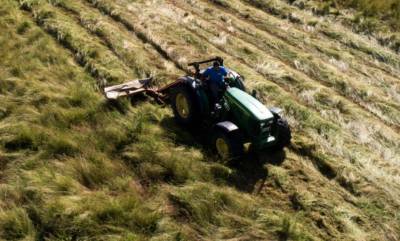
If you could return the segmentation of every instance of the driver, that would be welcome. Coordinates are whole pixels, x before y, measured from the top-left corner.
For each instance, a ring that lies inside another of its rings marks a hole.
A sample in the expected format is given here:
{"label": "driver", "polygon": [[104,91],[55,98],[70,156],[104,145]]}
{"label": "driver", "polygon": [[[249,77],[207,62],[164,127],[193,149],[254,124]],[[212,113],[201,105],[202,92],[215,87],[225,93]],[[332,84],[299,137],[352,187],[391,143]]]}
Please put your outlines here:
{"label": "driver", "polygon": [[213,66],[206,69],[206,70],[203,74],[204,78],[208,80],[208,83],[210,90],[213,103],[217,103],[219,100],[219,93],[220,91],[225,89],[225,84],[224,77],[226,77],[228,73],[226,69],[222,66],[221,65],[219,61],[215,61],[214,63],[213,61]]}

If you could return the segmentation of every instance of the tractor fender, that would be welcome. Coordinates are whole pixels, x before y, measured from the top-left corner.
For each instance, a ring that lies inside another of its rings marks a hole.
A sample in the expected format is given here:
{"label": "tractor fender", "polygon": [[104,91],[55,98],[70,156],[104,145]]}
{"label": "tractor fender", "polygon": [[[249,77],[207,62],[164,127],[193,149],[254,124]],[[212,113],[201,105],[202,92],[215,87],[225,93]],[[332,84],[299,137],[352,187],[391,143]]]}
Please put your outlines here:
{"label": "tractor fender", "polygon": [[177,80],[180,82],[184,85],[191,88],[191,89],[195,89],[196,88],[196,84],[197,84],[194,78],[189,76],[183,76],[185,77],[181,77]]}
{"label": "tractor fender", "polygon": [[184,86],[190,90],[191,90],[191,93],[196,94],[196,91],[199,87],[200,86],[198,82],[194,78],[189,76],[184,76],[186,77],[181,77],[177,80],[179,81],[181,86]]}
{"label": "tractor fender", "polygon": [[228,133],[235,131],[239,129],[238,126],[237,126],[233,123],[229,121],[222,121],[224,122],[220,122],[215,125],[215,129],[221,129]]}

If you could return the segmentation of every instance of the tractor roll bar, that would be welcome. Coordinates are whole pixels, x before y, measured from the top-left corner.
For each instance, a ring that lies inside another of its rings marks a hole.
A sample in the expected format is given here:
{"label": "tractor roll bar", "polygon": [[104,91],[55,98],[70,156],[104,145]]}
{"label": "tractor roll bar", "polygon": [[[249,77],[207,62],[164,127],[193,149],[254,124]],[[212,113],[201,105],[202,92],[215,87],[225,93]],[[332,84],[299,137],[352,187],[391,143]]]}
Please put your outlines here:
{"label": "tractor roll bar", "polygon": [[217,57],[210,59],[202,61],[193,62],[188,64],[188,66],[194,66],[202,64],[211,62],[216,61],[218,61],[222,66],[224,61],[223,58],[217,56]]}
{"label": "tractor roll bar", "polygon": [[224,61],[222,57],[217,56],[217,57],[210,59],[196,62],[192,62],[188,64],[188,66],[192,66],[194,67],[196,72],[195,71],[196,78],[199,75],[200,71],[200,65],[203,64],[211,62],[218,61],[222,67]]}

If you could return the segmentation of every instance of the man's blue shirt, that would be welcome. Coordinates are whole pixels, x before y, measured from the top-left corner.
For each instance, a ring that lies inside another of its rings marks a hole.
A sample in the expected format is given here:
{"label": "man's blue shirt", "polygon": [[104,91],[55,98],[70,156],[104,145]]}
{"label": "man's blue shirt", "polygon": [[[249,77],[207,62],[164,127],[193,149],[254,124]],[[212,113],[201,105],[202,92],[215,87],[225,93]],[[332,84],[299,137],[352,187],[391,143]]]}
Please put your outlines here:
{"label": "man's blue shirt", "polygon": [[214,84],[220,87],[222,87],[224,84],[224,77],[228,74],[226,69],[224,67],[220,66],[218,70],[215,70],[214,67],[210,67],[207,69],[206,70],[203,75],[207,78],[209,77],[210,84]]}

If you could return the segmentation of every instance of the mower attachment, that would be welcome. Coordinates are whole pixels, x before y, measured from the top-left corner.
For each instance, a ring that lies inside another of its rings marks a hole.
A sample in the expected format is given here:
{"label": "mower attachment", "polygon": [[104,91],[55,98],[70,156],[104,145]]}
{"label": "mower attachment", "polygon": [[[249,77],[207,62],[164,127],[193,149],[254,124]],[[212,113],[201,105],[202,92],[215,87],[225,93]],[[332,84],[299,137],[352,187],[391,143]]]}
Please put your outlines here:
{"label": "mower attachment", "polygon": [[123,96],[132,96],[141,93],[146,92],[149,90],[148,88],[151,83],[153,79],[153,77],[148,78],[139,80],[134,80],[117,85],[106,87],[104,89],[104,94],[108,100],[115,100]]}

